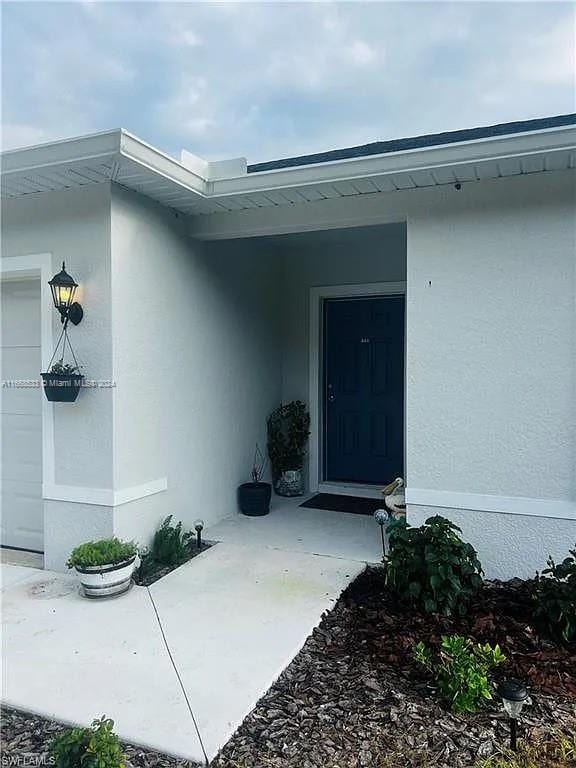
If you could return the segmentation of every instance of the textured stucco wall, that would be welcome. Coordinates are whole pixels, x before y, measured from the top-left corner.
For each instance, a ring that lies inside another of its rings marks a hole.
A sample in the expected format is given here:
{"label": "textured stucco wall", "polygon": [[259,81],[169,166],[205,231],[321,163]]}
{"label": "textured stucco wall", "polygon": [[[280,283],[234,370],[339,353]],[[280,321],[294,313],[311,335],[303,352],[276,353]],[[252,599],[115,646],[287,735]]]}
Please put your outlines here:
{"label": "textured stucco wall", "polygon": [[408,505],[408,518],[411,525],[418,526],[431,516],[440,515],[447,517],[462,529],[462,537],[476,548],[486,576],[490,578],[508,579],[513,577],[531,578],[545,567],[547,559],[551,554],[558,562],[568,555],[568,550],[576,541],[576,521],[530,516],[483,512],[475,510],[460,510]]}
{"label": "textured stucco wall", "polygon": [[[53,273],[60,271],[62,260],[80,285],[78,297],[86,312],[80,326],[70,328],[70,339],[87,378],[106,380],[112,379],[112,354],[110,262],[110,188],[107,183],[78,190],[37,195],[2,202],[2,259],[51,252]],[[84,389],[74,405],[56,404],[52,405],[54,422],[54,478],[43,478],[45,482],[84,488],[108,489],[112,487],[113,464],[112,439],[113,389]],[[112,509],[48,500],[44,502],[45,564],[47,568],[61,569],[73,546],[98,532],[104,534],[112,529]],[[40,308],[43,314],[49,313],[53,321],[53,339],[55,344],[61,329],[59,316],[51,304]]]}
{"label": "textured stucco wall", "polygon": [[265,444],[265,416],[280,399],[279,313],[277,309],[279,262],[262,243],[200,244],[188,238],[181,218],[135,194],[114,186],[112,197],[112,263],[115,401],[114,424],[114,459],[115,487],[124,488],[167,477],[168,491],[115,508],[115,531],[146,541],[164,515],[172,514],[189,526],[199,516],[209,523],[236,511],[236,485],[248,479],[256,439]]}
{"label": "textured stucco wall", "polygon": [[[409,488],[561,501],[576,506],[576,349],[574,177],[568,174],[550,174],[519,179],[503,184],[495,182],[465,187],[460,195],[431,200],[429,207],[414,209],[408,219],[407,369],[407,482]],[[576,521],[476,511],[410,507],[409,516],[413,524],[434,513],[446,514],[461,525],[482,556],[489,576],[532,575],[535,569],[543,567],[548,553],[561,557],[576,540]]]}
{"label": "textured stucco wall", "polygon": [[407,368],[408,482],[411,487],[501,495],[576,500],[576,422],[575,355],[576,346],[574,188],[568,176],[528,178],[522,183],[504,188],[495,184],[479,185],[464,194],[414,212],[408,223]]}
{"label": "textured stucco wall", "polygon": [[282,256],[283,274],[282,284],[283,340],[282,372],[283,376],[282,396],[284,400],[301,399],[307,402],[309,398],[309,328],[310,288],[320,286],[366,284],[378,282],[397,282],[406,280],[406,230],[403,224],[344,230],[331,230],[314,233],[306,233],[268,239],[277,245]]}

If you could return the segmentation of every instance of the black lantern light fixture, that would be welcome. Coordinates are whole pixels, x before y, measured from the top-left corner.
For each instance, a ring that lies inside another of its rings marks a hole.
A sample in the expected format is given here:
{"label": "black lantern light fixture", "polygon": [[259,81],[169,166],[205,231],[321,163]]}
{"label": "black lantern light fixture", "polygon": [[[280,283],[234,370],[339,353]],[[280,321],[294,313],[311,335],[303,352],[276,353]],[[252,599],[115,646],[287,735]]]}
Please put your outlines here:
{"label": "black lantern light fixture", "polygon": [[386,543],[385,539],[384,526],[388,524],[390,520],[390,515],[386,509],[377,509],[374,513],[374,518],[376,522],[380,527],[381,535],[382,547],[383,555],[382,559],[385,560],[386,554]]}
{"label": "black lantern light fixture", "polygon": [[61,316],[61,322],[66,324],[69,320],[75,325],[79,324],[83,317],[83,310],[81,306],[78,302],[74,302],[74,298],[78,285],[70,275],[66,271],[64,262],[63,261],[61,271],[55,275],[49,282],[55,307],[59,312]]}
{"label": "black lantern light fixture", "polygon": [[197,548],[200,550],[202,546],[202,532],[204,525],[204,521],[200,519],[195,521],[194,525],[196,532],[197,544]]}
{"label": "black lantern light fixture", "polygon": [[515,679],[509,679],[501,682],[498,687],[497,691],[502,700],[504,708],[508,715],[510,722],[510,748],[515,752],[517,748],[517,722],[522,710],[523,706],[527,703],[529,696],[527,688],[524,683]]}

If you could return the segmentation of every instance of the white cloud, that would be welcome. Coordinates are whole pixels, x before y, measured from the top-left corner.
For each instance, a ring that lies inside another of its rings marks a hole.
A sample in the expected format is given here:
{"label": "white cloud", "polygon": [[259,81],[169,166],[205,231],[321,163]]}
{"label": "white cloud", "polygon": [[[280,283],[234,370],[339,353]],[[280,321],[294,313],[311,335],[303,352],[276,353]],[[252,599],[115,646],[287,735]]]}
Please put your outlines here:
{"label": "white cloud", "polygon": [[347,49],[346,52],[349,57],[355,64],[361,65],[368,65],[374,62],[377,57],[377,51],[370,45],[362,40],[354,40]]}

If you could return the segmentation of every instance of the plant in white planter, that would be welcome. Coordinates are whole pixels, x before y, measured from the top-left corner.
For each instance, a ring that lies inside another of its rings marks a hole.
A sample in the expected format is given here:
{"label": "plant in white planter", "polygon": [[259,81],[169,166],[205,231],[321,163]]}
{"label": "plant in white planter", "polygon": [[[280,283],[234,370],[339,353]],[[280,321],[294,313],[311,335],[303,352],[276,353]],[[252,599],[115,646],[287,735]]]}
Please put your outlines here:
{"label": "plant in white planter", "polygon": [[101,598],[119,595],[125,592],[130,588],[132,575],[135,568],[138,552],[136,543],[123,541],[113,538],[84,543],[74,549],[67,562],[68,568],[74,568],[79,578],[85,596],[91,598]]}

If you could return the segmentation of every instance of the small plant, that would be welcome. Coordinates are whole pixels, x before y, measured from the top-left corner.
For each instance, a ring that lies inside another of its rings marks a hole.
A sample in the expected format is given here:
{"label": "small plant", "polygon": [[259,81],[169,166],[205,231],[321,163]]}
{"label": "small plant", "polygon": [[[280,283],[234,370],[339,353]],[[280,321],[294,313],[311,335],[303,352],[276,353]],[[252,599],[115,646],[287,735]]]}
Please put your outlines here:
{"label": "small plant", "polygon": [[68,729],[53,740],[50,746],[50,754],[55,768],[125,768],[124,757],[118,738],[113,732],[114,722],[104,716],[94,720],[90,728],[78,728]]}
{"label": "small plant", "polygon": [[310,432],[310,417],[305,404],[298,400],[280,406],[272,412],[268,419],[267,425],[268,433],[268,451],[275,477],[284,471],[301,469],[303,466],[307,443]]}
{"label": "small plant", "polygon": [[454,712],[475,712],[488,700],[492,699],[487,675],[490,670],[504,662],[506,658],[502,653],[498,644],[493,649],[488,643],[484,645],[474,644],[469,640],[457,634],[452,636],[443,636],[439,656],[436,658],[430,649],[422,642],[416,645],[414,651],[414,660],[429,671],[436,679],[441,696],[447,701]]}
{"label": "small plant", "polygon": [[570,733],[566,734],[559,732],[549,731],[533,740],[530,744],[520,742],[516,752],[503,748],[496,754],[476,762],[474,768],[576,768],[576,729]]}
{"label": "small plant", "polygon": [[81,568],[86,567],[107,565],[108,564],[115,565],[130,559],[137,554],[137,545],[133,542],[122,541],[115,537],[114,538],[88,542],[80,545],[73,550],[67,562],[68,569],[77,566]]}
{"label": "small plant", "polygon": [[262,483],[265,472],[267,461],[259,447],[258,443],[256,443],[252,469],[251,472],[251,481],[254,483]]}
{"label": "small plant", "polygon": [[535,621],[540,631],[560,643],[570,643],[576,641],[576,544],[573,550],[569,550],[569,556],[560,563],[555,563],[551,556],[548,560],[548,568],[543,570],[541,575],[537,574],[534,593],[535,605]]}
{"label": "small plant", "polygon": [[474,548],[459,537],[460,528],[441,516],[435,516],[427,519],[422,527],[412,528],[403,519],[392,522],[388,527],[390,551],[387,561],[387,584],[399,599],[427,613],[442,613],[447,616],[455,612],[462,614],[466,611],[468,600],[482,585],[482,569]]}
{"label": "small plant", "polygon": [[57,375],[74,375],[79,373],[78,366],[68,363],[64,363],[62,359],[51,365],[50,372]]}
{"label": "small plant", "polygon": [[182,522],[178,522],[174,527],[171,523],[172,519],[172,514],[164,520],[154,536],[150,552],[150,555],[156,562],[166,566],[176,566],[187,560],[190,554],[190,545],[193,537],[193,533],[183,531]]}

